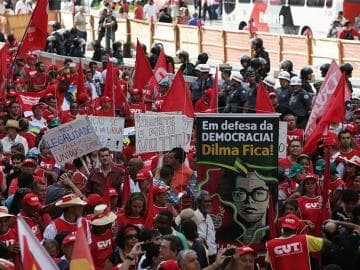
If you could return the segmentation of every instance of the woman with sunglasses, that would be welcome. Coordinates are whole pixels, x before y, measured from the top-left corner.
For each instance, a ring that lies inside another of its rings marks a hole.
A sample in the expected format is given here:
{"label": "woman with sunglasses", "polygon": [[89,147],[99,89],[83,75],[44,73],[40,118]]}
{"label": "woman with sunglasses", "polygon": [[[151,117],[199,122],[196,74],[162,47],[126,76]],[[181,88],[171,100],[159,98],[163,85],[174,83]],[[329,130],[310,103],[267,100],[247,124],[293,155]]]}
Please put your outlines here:
{"label": "woman with sunglasses", "polygon": [[137,226],[131,224],[127,224],[119,230],[116,241],[117,245],[115,249],[112,253],[108,258],[104,266],[104,270],[110,270],[117,265],[123,262],[127,261],[131,261],[131,264],[135,266],[136,262],[135,257],[130,256],[130,253],[133,247],[138,243],[138,239],[140,230]]}

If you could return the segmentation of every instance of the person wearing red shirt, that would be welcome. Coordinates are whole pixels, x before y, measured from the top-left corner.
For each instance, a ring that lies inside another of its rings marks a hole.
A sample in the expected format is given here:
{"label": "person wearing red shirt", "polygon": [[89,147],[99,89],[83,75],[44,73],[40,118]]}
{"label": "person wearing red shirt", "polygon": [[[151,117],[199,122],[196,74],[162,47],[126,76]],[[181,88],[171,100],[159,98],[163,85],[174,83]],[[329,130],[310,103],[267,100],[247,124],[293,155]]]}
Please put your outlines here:
{"label": "person wearing red shirt", "polygon": [[[322,211],[322,207],[323,201],[322,196],[317,194],[318,186],[318,176],[313,174],[308,174],[305,178],[303,185],[303,190],[302,196],[298,197],[297,199],[299,207],[300,214],[302,219],[311,221],[314,226],[309,230],[309,234],[316,236],[321,236],[321,228],[322,222],[324,218],[329,217],[329,212],[327,215],[323,215]],[[327,208],[328,210],[328,202],[326,202]]]}
{"label": "person wearing red shirt", "polygon": [[106,261],[110,254],[112,253],[114,240],[113,238],[112,223],[116,220],[117,216],[112,212],[108,206],[104,204],[101,204],[95,207],[93,216],[90,222],[91,226],[91,234],[92,242],[90,246],[91,254],[94,262],[95,270],[103,270]]}
{"label": "person wearing red shirt", "polygon": [[30,192],[25,195],[22,199],[21,204],[22,202],[22,208],[20,211],[19,216],[21,216],[29,226],[32,231],[37,238],[41,241],[43,238],[43,232],[46,227],[51,221],[51,217],[47,214],[41,213],[41,209],[42,205],[40,202],[39,197],[35,194]]}
{"label": "person wearing red shirt", "polygon": [[142,5],[141,7],[141,2],[139,0],[135,1],[135,3],[136,6],[134,12],[134,19],[140,20],[144,20],[144,13]]}
{"label": "person wearing red shirt", "polygon": [[128,198],[124,207],[124,212],[118,215],[117,218],[117,222],[120,228],[128,224],[131,224],[136,225],[140,230],[144,227],[146,212],[147,207],[145,198],[143,194],[139,192],[135,192],[130,194]]}
{"label": "person wearing red shirt", "polygon": [[70,122],[76,119],[76,118],[79,113],[79,107],[78,103],[74,102],[70,104],[70,109],[67,111],[61,112],[61,121],[63,124],[66,123]]}
{"label": "person wearing red shirt", "polygon": [[295,139],[291,141],[288,146],[288,151],[289,153],[287,157],[285,158],[279,159],[279,166],[285,169],[286,170],[290,168],[297,160],[298,156],[302,153],[302,143],[300,140],[296,139]]}
{"label": "person wearing red shirt", "polygon": [[359,38],[360,36],[360,32],[353,27],[351,21],[347,20],[344,24],[342,29],[338,32],[338,37],[339,39],[354,40],[356,36],[357,37]]}
{"label": "person wearing red shirt", "polygon": [[161,111],[161,109],[163,105],[164,100],[169,89],[169,82],[166,80],[162,80],[164,81],[160,82],[157,96],[156,97],[155,102],[153,105],[153,110],[156,111]]}
{"label": "person wearing red shirt", "polygon": [[270,265],[272,270],[280,270],[289,269],[290,265],[292,270],[311,270],[310,259],[310,252],[312,253],[321,251],[326,246],[330,246],[330,242],[324,239],[303,234],[299,235],[296,234],[299,224],[299,219],[295,214],[290,214],[285,216],[284,220],[281,225],[282,229],[282,233],[280,237],[266,242],[267,253],[265,258],[265,262]]}
{"label": "person wearing red shirt", "polygon": [[113,105],[112,100],[111,98],[107,96],[103,96],[102,98],[101,96],[101,108],[100,108],[95,111],[95,115],[98,116],[105,116],[114,117],[115,115],[114,109]]}
{"label": "person wearing red shirt", "polygon": [[34,75],[30,77],[29,90],[35,92],[37,92],[46,89],[48,84],[48,76],[45,71],[45,67],[44,63],[40,62],[35,63],[36,71]]}
{"label": "person wearing red shirt", "polygon": [[302,143],[304,140],[304,130],[300,128],[296,128],[296,118],[295,116],[291,114],[288,114],[284,116],[284,121],[288,122],[287,123],[287,143],[289,144],[293,139],[297,139],[301,141]]}
{"label": "person wearing red shirt", "polygon": [[154,208],[153,213],[155,218],[161,211],[164,211],[166,210],[171,212],[175,218],[179,214],[171,203],[168,203],[168,197],[167,193],[169,189],[168,187],[154,185],[153,188],[154,203],[153,208]]}
{"label": "person wearing red shirt", "polygon": [[141,90],[135,88],[135,89],[130,90],[130,99],[125,109],[125,125],[126,127],[130,127],[135,125],[135,118],[134,120],[135,113],[144,113],[146,110],[145,105],[143,101],[143,97],[142,92]]}
{"label": "person wearing red shirt", "polygon": [[39,164],[40,168],[43,169],[47,180],[47,186],[51,185],[52,183],[56,181],[59,175],[59,168],[55,166],[56,164],[55,158],[53,156],[50,150],[50,149],[45,141],[42,141],[39,146],[40,151],[40,155]]}
{"label": "person wearing red shirt", "polygon": [[352,136],[350,132],[345,130],[343,130],[339,132],[338,136],[339,144],[339,148],[340,156],[343,157],[344,157],[349,160],[354,156],[360,156],[360,152],[354,148],[356,147],[352,139]]}
{"label": "person wearing red shirt", "polygon": [[35,67],[37,56],[33,54],[28,54],[26,58],[26,66],[24,68],[25,73],[28,79],[29,78],[30,78],[32,74],[36,72],[36,67]]}
{"label": "person wearing red shirt", "polygon": [[15,216],[8,213],[8,209],[4,206],[0,206],[0,243],[6,244],[5,245],[9,251],[8,257],[9,257],[13,259],[15,258],[16,254],[18,254],[20,250],[19,246],[18,235],[16,229],[17,228],[12,228],[10,225],[10,219],[16,219]]}
{"label": "person wearing red shirt", "polygon": [[194,111],[197,112],[207,112],[210,108],[210,102],[211,94],[212,90],[210,89],[206,89],[204,92],[203,96],[198,100],[196,101]]}

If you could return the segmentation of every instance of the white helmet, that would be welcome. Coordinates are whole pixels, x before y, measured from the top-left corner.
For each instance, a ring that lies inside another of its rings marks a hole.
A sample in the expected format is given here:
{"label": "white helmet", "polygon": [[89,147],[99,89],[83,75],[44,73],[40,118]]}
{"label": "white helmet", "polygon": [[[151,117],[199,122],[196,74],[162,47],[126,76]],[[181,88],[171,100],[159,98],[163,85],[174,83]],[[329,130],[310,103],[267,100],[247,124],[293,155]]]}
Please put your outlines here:
{"label": "white helmet", "polygon": [[278,79],[283,79],[289,81],[290,81],[290,74],[286,71],[281,71],[278,76]]}
{"label": "white helmet", "polygon": [[240,83],[244,80],[242,75],[239,73],[235,74],[232,74],[231,79],[232,80],[236,81],[236,82]]}
{"label": "white helmet", "polygon": [[302,81],[299,77],[295,76],[296,77],[291,78],[290,83],[291,86],[296,86],[296,85],[300,86],[302,85]]}
{"label": "white helmet", "polygon": [[264,84],[270,87],[275,87],[275,85],[276,83],[274,78],[270,76],[267,76],[263,81]]}

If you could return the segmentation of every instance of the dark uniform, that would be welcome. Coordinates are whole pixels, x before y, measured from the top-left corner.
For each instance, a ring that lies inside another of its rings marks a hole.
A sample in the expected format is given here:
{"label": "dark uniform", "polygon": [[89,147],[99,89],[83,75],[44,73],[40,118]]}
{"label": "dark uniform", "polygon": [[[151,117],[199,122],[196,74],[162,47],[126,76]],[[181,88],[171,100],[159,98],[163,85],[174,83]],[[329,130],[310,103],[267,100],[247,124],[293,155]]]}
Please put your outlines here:
{"label": "dark uniform", "polygon": [[226,106],[224,110],[224,113],[239,113],[243,112],[243,108],[245,104],[247,101],[247,93],[246,89],[241,86],[240,87],[230,90],[230,91],[227,96],[226,101]]}
{"label": "dark uniform", "polygon": [[270,60],[268,52],[267,52],[263,49],[259,50],[255,55],[254,58],[256,58],[260,57],[266,60],[266,64],[263,69],[264,73],[266,73],[266,74],[270,72]]}
{"label": "dark uniform", "polygon": [[180,70],[182,71],[183,75],[192,76],[194,76],[194,70],[195,66],[192,63],[188,62],[186,63],[182,63],[181,67],[180,65]]}
{"label": "dark uniform", "polygon": [[256,102],[257,88],[257,84],[255,83],[251,83],[247,88],[247,92],[248,112],[251,113],[255,113],[256,111]]}
{"label": "dark uniform", "polygon": [[301,89],[300,91],[295,92],[293,91],[290,98],[289,105],[290,109],[294,112],[297,117],[297,127],[305,129],[308,118],[308,112],[311,107],[311,102],[312,98],[310,94],[305,91],[305,90]]}
{"label": "dark uniform", "polygon": [[289,107],[289,103],[292,92],[292,90],[289,85],[287,88],[284,88],[280,87],[275,90],[275,94],[276,93],[279,105],[284,106],[285,106]]}
{"label": "dark uniform", "polygon": [[203,91],[206,89],[214,87],[213,86],[213,80],[210,74],[205,80],[202,80],[198,79],[194,82],[191,85],[191,87],[192,99],[194,105],[198,99],[199,100],[203,95]]}
{"label": "dark uniform", "polygon": [[314,93],[313,89],[311,85],[308,80],[302,80],[302,90],[303,88],[306,92],[310,93]]}

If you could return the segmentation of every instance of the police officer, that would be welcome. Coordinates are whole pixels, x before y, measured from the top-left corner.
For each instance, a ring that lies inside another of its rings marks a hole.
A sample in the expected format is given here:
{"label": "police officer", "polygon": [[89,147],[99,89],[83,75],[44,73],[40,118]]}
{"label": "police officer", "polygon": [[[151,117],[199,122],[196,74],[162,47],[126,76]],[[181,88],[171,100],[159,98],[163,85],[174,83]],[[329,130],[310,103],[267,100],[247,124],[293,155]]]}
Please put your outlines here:
{"label": "police officer", "polygon": [[203,64],[207,64],[207,62],[209,58],[208,54],[206,53],[200,53],[198,56],[198,58],[196,64],[196,65]]}
{"label": "police officer", "polygon": [[183,50],[179,50],[176,55],[179,59],[181,63],[180,70],[182,71],[183,75],[194,76],[194,65],[190,62],[189,58],[189,54],[187,51]]}
{"label": "police officer", "polygon": [[278,102],[281,107],[289,107],[289,103],[292,92],[292,90],[290,86],[290,75],[289,73],[285,71],[281,71],[278,76],[278,78],[280,83],[280,87],[275,90],[275,92],[277,96]]}
{"label": "police officer", "polygon": [[249,56],[245,55],[242,55],[240,59],[240,63],[243,68],[241,69],[240,70],[240,74],[244,77],[245,77],[247,69],[250,65],[251,59]]}
{"label": "police officer", "polygon": [[226,101],[226,105],[224,111],[224,113],[236,113],[247,112],[247,93],[246,89],[242,86],[243,77],[239,74],[233,74],[231,80],[231,86],[230,90],[227,95]]}
{"label": "police officer", "polygon": [[211,75],[210,74],[210,66],[206,64],[200,64],[195,67],[196,76],[199,77],[195,80],[197,81],[192,82],[191,87],[192,98],[193,104],[195,104],[197,100],[201,98],[203,96],[203,92],[205,89],[212,88],[213,86],[213,79]]}
{"label": "police officer", "polygon": [[263,40],[260,38],[254,38],[251,42],[251,48],[253,52],[253,57],[255,58],[259,58],[259,57],[263,58],[266,62],[264,69],[265,74],[270,72],[270,60],[268,52],[267,52],[263,46]]}
{"label": "police officer", "polygon": [[311,102],[312,98],[310,94],[305,91],[302,87],[302,82],[300,78],[298,77],[293,77],[290,81],[290,85],[292,89],[292,92],[289,103],[289,106],[293,111],[297,117],[297,127],[305,129],[308,118],[311,108]]}
{"label": "police officer", "polygon": [[293,71],[293,65],[292,61],[288,60],[285,60],[281,62],[280,67],[281,70],[286,71],[289,73],[290,77],[291,78],[297,76]]}
{"label": "police officer", "polygon": [[325,78],[326,75],[330,67],[330,64],[329,63],[325,63],[320,66],[321,77],[324,78]]}
{"label": "police officer", "polygon": [[340,66],[340,68],[341,72],[345,74],[346,81],[349,88],[352,93],[353,91],[352,84],[350,80],[348,79],[352,77],[353,66],[349,63],[345,63]]}
{"label": "police officer", "polygon": [[302,82],[302,88],[309,93],[314,93],[314,92],[310,83],[313,72],[312,68],[308,67],[305,67],[301,69],[300,74]]}
{"label": "police officer", "polygon": [[221,72],[221,80],[220,87],[218,95],[218,110],[219,112],[223,112],[226,105],[226,99],[231,87],[231,76],[232,68],[230,65],[224,64],[223,65],[219,65],[219,68]]}
{"label": "police officer", "polygon": [[245,87],[247,90],[247,100],[248,112],[251,113],[255,113],[256,111],[256,102],[257,88],[258,86],[256,82],[255,72],[253,69],[249,68],[246,74],[246,78],[247,86]]}

